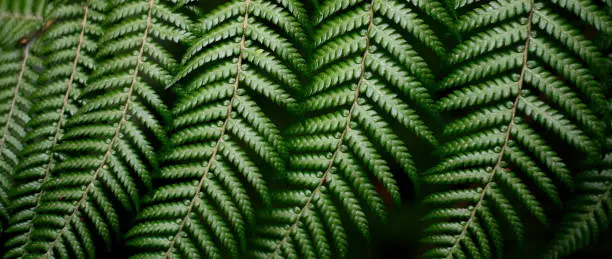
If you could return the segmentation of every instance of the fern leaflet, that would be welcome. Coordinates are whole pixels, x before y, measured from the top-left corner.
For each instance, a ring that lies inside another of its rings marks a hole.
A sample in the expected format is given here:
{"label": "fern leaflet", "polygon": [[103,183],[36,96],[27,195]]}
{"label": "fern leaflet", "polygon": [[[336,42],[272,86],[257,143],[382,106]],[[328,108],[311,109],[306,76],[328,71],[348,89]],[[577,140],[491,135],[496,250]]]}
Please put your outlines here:
{"label": "fern leaflet", "polygon": [[17,41],[22,37],[40,28],[43,23],[42,15],[47,7],[44,1],[27,1],[25,6],[13,1],[0,0],[0,48],[2,53],[0,61],[0,109],[1,138],[0,143],[0,235],[4,230],[9,218],[9,196],[8,191],[12,184],[12,178],[13,170],[18,161],[18,154],[24,144],[21,143],[26,131],[25,125],[29,119],[28,111],[30,106],[29,95],[33,90],[34,84],[38,76],[34,69],[40,63],[35,53],[36,45],[29,41],[17,46]]}
{"label": "fern leaflet", "polygon": [[38,77],[34,67],[41,67],[41,62],[36,56],[36,43],[30,41],[30,44],[13,49],[1,49],[0,68],[0,112],[1,137],[0,140],[0,224],[2,231],[5,228],[9,218],[8,206],[9,202],[9,197],[8,192],[12,182],[12,177],[14,168],[18,162],[18,154],[23,147],[22,140],[26,133],[25,125],[30,119],[28,112],[30,108],[30,102],[26,97],[33,91],[35,83]]}
{"label": "fern leaflet", "polygon": [[299,87],[299,76],[305,65],[298,42],[305,42],[305,33],[298,21],[304,17],[303,6],[297,1],[281,1],[248,0],[230,2],[203,16],[197,27],[203,30],[184,56],[184,66],[177,78],[187,82],[179,102],[173,110],[174,123],[170,138],[172,146],[164,156],[161,173],[156,182],[160,184],[149,198],[135,225],[127,234],[128,244],[138,252],[133,258],[188,258],[201,257],[220,258],[226,255],[236,257],[246,250],[246,228],[254,223],[254,203],[258,200],[269,203],[268,187],[264,179],[265,171],[284,172],[284,147],[277,125],[262,111],[261,102],[268,103],[283,110],[289,109],[295,103],[290,93]]}
{"label": "fern leaflet", "polygon": [[385,207],[374,186],[374,182],[380,182],[389,192],[396,203],[400,203],[399,191],[390,169],[391,163],[396,163],[416,182],[416,166],[405,142],[392,127],[397,126],[424,142],[435,145],[437,141],[421,117],[435,113],[436,107],[427,89],[435,84],[435,77],[424,57],[417,53],[416,46],[422,46],[440,56],[446,52],[439,38],[425,21],[431,19],[447,26],[452,20],[439,1],[411,1],[407,2],[378,0],[368,1],[342,1],[332,0],[323,2],[315,17],[314,38],[315,50],[310,61],[314,75],[298,111],[306,118],[288,128],[291,169],[284,175],[286,188],[273,194],[272,199],[275,208],[262,214],[261,219],[267,225],[258,228],[258,237],[254,240],[257,250],[252,254],[257,257],[295,257],[318,258],[344,257],[348,251],[348,238],[341,217],[340,207],[344,208],[351,221],[365,238],[369,238],[367,211],[385,220]]}
{"label": "fern leaflet", "polygon": [[139,195],[151,186],[151,172],[158,171],[154,146],[165,142],[165,133],[161,125],[166,108],[154,89],[170,83],[172,77],[171,72],[176,65],[172,57],[162,46],[171,42],[177,42],[188,38],[184,16],[173,12],[165,3],[150,1],[123,1],[114,6],[104,20],[110,25],[99,40],[100,47],[97,52],[99,63],[81,96],[83,105],[75,115],[66,121],[64,134],[54,150],[65,154],[67,158],[57,163],[51,172],[52,177],[43,187],[44,193],[32,221],[33,227],[26,251],[34,256],[53,257],[93,257],[96,250],[95,245],[98,240],[104,242],[108,250],[120,233],[120,216],[132,216],[139,206]]}
{"label": "fern leaflet", "polygon": [[42,54],[46,56],[45,63],[48,68],[39,79],[41,86],[33,95],[34,105],[30,112],[32,119],[27,125],[31,130],[24,139],[26,145],[20,155],[20,161],[17,167],[14,178],[15,184],[11,190],[13,214],[10,223],[10,227],[7,231],[13,237],[4,244],[9,251],[3,257],[8,258],[21,256],[28,251],[23,250],[31,240],[32,228],[31,221],[35,214],[35,210],[40,204],[43,195],[42,188],[50,177],[50,173],[55,164],[64,156],[61,152],[56,152],[55,148],[62,135],[65,122],[70,115],[76,113],[79,106],[78,97],[88,80],[88,76],[94,68],[94,57],[96,46],[95,40],[103,32],[99,25],[103,17],[102,13],[105,3],[93,0],[88,3],[67,4],[59,6],[52,11],[48,19],[58,20],[46,33],[42,40]]}
{"label": "fern leaflet", "polygon": [[[545,254],[543,258],[562,258],[582,249],[597,242],[600,236],[607,232],[612,221],[612,151],[612,138],[608,135],[604,145],[603,157],[589,158],[595,160],[593,168],[580,173],[577,178],[577,195],[570,201],[567,211],[555,236]],[[612,128],[609,105],[606,120],[608,122],[607,129],[608,134]],[[608,104],[612,104],[609,99]]]}
{"label": "fern leaflet", "polygon": [[[38,30],[42,25],[43,27],[44,18],[53,7],[44,0],[25,0],[21,1],[7,0],[0,0],[0,35],[3,35],[0,39],[0,46],[13,46],[21,38],[25,36],[29,36],[28,41],[35,35],[27,35]],[[26,43],[25,41],[21,43]]]}
{"label": "fern leaflet", "polygon": [[499,222],[502,218],[521,241],[523,226],[515,205],[510,201],[515,199],[542,223],[547,224],[548,220],[535,191],[542,193],[555,204],[560,205],[557,181],[570,188],[574,185],[569,168],[553,147],[552,142],[560,142],[585,155],[597,155],[598,145],[595,139],[603,134],[603,125],[594,111],[604,104],[605,100],[593,74],[582,62],[594,66],[601,63],[601,55],[593,43],[587,40],[569,20],[554,13],[553,8],[565,8],[580,15],[586,22],[598,25],[609,23],[608,17],[586,1],[552,1],[527,0],[517,1],[499,0],[465,4],[464,9],[469,11],[459,15],[457,29],[469,37],[450,53],[451,63],[459,65],[441,84],[440,89],[448,93],[439,103],[444,111],[464,111],[463,116],[447,124],[444,133],[453,139],[439,149],[445,158],[425,176],[425,183],[468,186],[433,194],[424,199],[426,203],[450,206],[460,202],[466,206],[432,210],[425,218],[447,221],[433,224],[426,230],[428,235],[422,242],[438,246],[426,253],[430,257],[460,257],[489,258],[502,255],[502,237]]}
{"label": "fern leaflet", "polygon": [[564,218],[563,222],[545,257],[546,258],[562,258],[576,251],[578,251],[597,241],[600,235],[608,230],[611,221],[612,209],[612,181],[611,158],[612,154],[607,153],[604,158],[604,162],[601,169],[595,169],[584,172],[579,175],[577,185],[578,196],[571,201],[568,214]]}

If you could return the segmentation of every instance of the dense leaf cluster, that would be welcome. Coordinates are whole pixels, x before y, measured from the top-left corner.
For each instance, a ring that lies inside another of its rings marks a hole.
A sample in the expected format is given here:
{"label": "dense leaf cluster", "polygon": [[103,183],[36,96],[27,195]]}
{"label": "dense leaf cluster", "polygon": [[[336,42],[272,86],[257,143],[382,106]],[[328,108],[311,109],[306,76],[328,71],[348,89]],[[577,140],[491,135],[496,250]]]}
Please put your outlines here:
{"label": "dense leaf cluster", "polygon": [[[610,229],[612,218],[612,108],[610,86],[612,70],[612,2],[597,0],[251,0],[211,1],[173,0],[0,0],[0,226],[3,258],[91,258],[108,256],[116,251],[134,258],[322,258],[373,257],[351,251],[369,251],[376,227],[396,224],[397,210],[410,203],[421,220],[402,223],[421,230],[421,256],[429,258],[499,258],[528,253],[537,258],[561,258],[591,246]],[[547,246],[529,249],[529,227],[545,229]]]}

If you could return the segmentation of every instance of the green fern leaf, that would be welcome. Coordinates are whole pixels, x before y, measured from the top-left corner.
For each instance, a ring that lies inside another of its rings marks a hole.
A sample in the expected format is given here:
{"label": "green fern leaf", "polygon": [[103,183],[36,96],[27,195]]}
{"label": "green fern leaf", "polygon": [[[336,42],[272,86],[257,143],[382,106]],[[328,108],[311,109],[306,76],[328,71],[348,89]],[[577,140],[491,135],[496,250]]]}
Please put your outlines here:
{"label": "green fern leaf", "polygon": [[18,162],[18,155],[23,147],[23,139],[26,134],[26,129],[25,124],[31,119],[28,114],[31,104],[27,97],[33,92],[38,75],[36,68],[42,67],[42,61],[36,56],[38,45],[34,40],[25,45],[13,48],[4,49],[0,49],[0,131],[1,136],[0,141],[0,227],[3,231],[7,225],[9,218],[9,189],[12,185],[12,178],[14,169]]}
{"label": "green fern leaf", "polygon": [[63,132],[63,128],[67,119],[78,110],[79,106],[78,98],[88,80],[88,76],[94,68],[95,63],[94,58],[97,45],[95,41],[102,33],[101,23],[103,18],[102,12],[105,6],[104,2],[91,0],[87,3],[81,3],[61,5],[54,9],[47,18],[56,21],[41,40],[47,69],[39,79],[41,86],[31,98],[34,104],[30,112],[32,119],[27,125],[31,130],[24,139],[26,145],[20,155],[20,160],[14,174],[14,186],[11,190],[12,210],[13,215],[7,233],[13,237],[4,244],[8,250],[3,257],[8,258],[20,256],[25,253],[24,249],[31,240],[32,228],[31,222],[37,208],[40,204],[43,195],[42,188],[50,178],[50,174],[55,164],[61,161],[64,154],[55,150]]}
{"label": "green fern leaf", "polygon": [[287,129],[291,168],[284,176],[283,189],[271,195],[275,208],[260,214],[264,227],[258,227],[259,235],[253,240],[254,257],[285,257],[326,258],[346,256],[348,251],[348,237],[340,215],[346,212],[351,222],[364,237],[369,238],[368,214],[372,213],[380,219],[385,219],[385,206],[374,185],[377,181],[388,191],[396,204],[400,204],[399,188],[391,172],[391,164],[397,164],[416,182],[416,165],[404,140],[392,127],[399,126],[402,130],[431,145],[436,145],[436,140],[422,117],[436,114],[436,107],[427,90],[435,84],[435,76],[425,58],[416,51],[418,45],[441,56],[446,53],[439,37],[425,21],[432,19],[443,24],[451,24],[452,20],[440,2],[436,1],[344,1],[324,1],[314,18],[314,38],[315,50],[311,62],[314,75],[298,111],[305,118]]}
{"label": "green fern leaf", "polygon": [[54,150],[67,158],[57,163],[51,171],[52,178],[45,183],[41,200],[32,221],[33,227],[26,251],[34,256],[92,258],[98,249],[96,245],[100,239],[108,250],[121,232],[120,217],[130,217],[139,207],[139,196],[151,187],[151,173],[158,170],[155,154],[155,146],[165,143],[165,133],[161,125],[167,109],[154,89],[160,89],[172,80],[172,72],[176,65],[171,55],[163,48],[164,44],[182,41],[189,37],[185,27],[190,24],[179,22],[188,20],[168,7],[172,3],[150,0],[146,1],[122,1],[113,6],[104,20],[109,25],[100,39],[97,54],[99,62],[80,98],[82,106],[75,115],[65,122],[63,135]]}
{"label": "green fern leaf", "polygon": [[136,250],[135,258],[194,258],[199,257],[220,258],[224,256],[236,257],[245,252],[247,227],[254,224],[254,203],[260,200],[267,204],[270,199],[264,175],[271,171],[277,174],[285,171],[285,149],[277,125],[263,110],[270,106],[286,110],[295,104],[292,95],[299,87],[301,76],[306,67],[301,52],[307,37],[299,22],[306,15],[299,1],[281,1],[247,0],[230,2],[203,16],[197,27],[202,31],[184,56],[184,66],[177,78],[187,82],[173,111],[174,123],[170,139],[172,146],[164,156],[161,173],[156,181],[160,185],[148,199],[134,226],[127,234],[127,244]]}
{"label": "green fern leaf", "polygon": [[577,189],[578,195],[571,202],[568,211],[557,234],[544,258],[563,258],[592,244],[596,243],[600,235],[608,230],[612,221],[612,168],[612,153],[606,153],[600,168],[582,172],[577,179]]}
{"label": "green fern leaf", "polygon": [[21,1],[5,0],[0,0],[0,35],[3,35],[0,39],[0,46],[6,47],[8,46],[12,46],[23,37],[27,36],[30,41],[33,35],[29,35],[42,27],[44,23],[44,18],[52,9],[52,5],[43,0],[25,0]]}
{"label": "green fern leaf", "polygon": [[[604,143],[604,150],[601,157],[591,157],[583,162],[584,167],[591,167],[577,176],[577,188],[576,192],[566,209],[567,213],[564,216],[554,238],[542,258],[563,258],[583,249],[592,244],[595,244],[599,238],[609,231],[612,220],[612,151],[612,138],[608,135]],[[607,130],[608,134],[612,128],[612,118],[610,112],[612,106],[608,106],[605,121],[608,121]],[[612,104],[612,100],[608,100],[608,104]],[[605,87],[605,82],[601,84]]]}
{"label": "green fern leaf", "polygon": [[[499,0],[495,1],[464,1],[456,5],[460,8],[457,29],[469,36],[450,53],[449,61],[459,67],[441,82],[440,88],[446,95],[440,101],[441,110],[462,115],[446,125],[444,133],[452,139],[439,149],[444,158],[442,162],[430,170],[424,178],[427,183],[455,186],[452,190],[435,193],[424,199],[426,203],[442,205],[447,208],[434,209],[426,218],[446,220],[445,222],[432,224],[426,231],[428,235],[422,242],[437,246],[426,253],[428,257],[490,258],[503,255],[500,227],[505,221],[521,242],[523,228],[515,200],[526,208],[528,212],[541,222],[547,225],[548,219],[535,190],[547,197],[553,204],[560,205],[559,183],[568,188],[573,188],[572,176],[564,158],[557,153],[552,142],[561,142],[563,148],[573,148],[579,156],[597,155],[599,147],[597,141],[604,133],[598,109],[605,105],[605,99],[593,71],[603,63],[602,55],[593,43],[585,38],[571,19],[581,19],[606,33],[609,28],[601,27],[610,22],[610,18],[589,1]],[[552,9],[562,7],[580,17],[563,17],[554,13]],[[448,207],[458,205],[468,207],[462,214],[451,213]],[[484,241],[485,237],[491,237],[492,243]]]}

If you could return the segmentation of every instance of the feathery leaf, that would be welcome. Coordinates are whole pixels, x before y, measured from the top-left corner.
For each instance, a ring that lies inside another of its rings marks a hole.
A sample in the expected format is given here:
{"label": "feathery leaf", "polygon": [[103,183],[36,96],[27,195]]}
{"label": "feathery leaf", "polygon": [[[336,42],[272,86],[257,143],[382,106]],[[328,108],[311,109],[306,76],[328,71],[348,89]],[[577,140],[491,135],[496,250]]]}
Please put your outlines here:
{"label": "feathery leaf", "polygon": [[[468,37],[450,52],[450,61],[458,67],[440,83],[440,90],[447,94],[440,101],[441,110],[461,115],[446,125],[445,132],[452,139],[439,149],[444,158],[442,162],[430,170],[424,178],[427,183],[455,186],[452,190],[432,194],[425,199],[426,203],[467,207],[468,213],[451,217],[441,217],[446,224],[457,223],[458,227],[450,229],[435,223],[428,228],[429,235],[422,242],[437,246],[425,254],[430,257],[466,257],[483,258],[500,257],[503,253],[499,226],[507,222],[520,241],[523,227],[514,200],[523,205],[531,215],[544,224],[549,223],[538,194],[543,194],[552,203],[560,206],[559,187],[573,188],[573,180],[565,158],[560,157],[559,143],[564,148],[573,148],[577,157],[597,154],[599,147],[597,140],[603,133],[604,126],[599,119],[599,109],[606,102],[592,69],[602,63],[602,56],[595,46],[581,34],[572,18],[593,24],[598,28],[609,22],[609,18],[584,1],[511,0],[496,0],[461,4],[457,28]],[[576,13],[580,17],[561,17],[552,10],[561,7]],[[449,208],[439,208],[430,213],[441,214]],[[484,242],[483,236],[492,238],[494,242]]]}
{"label": "feathery leaf", "polygon": [[41,202],[43,194],[42,187],[51,178],[50,174],[55,164],[61,161],[64,156],[62,152],[57,152],[56,147],[63,134],[66,120],[76,113],[80,105],[78,100],[80,93],[84,88],[95,65],[94,56],[97,45],[95,41],[102,33],[102,28],[98,25],[102,22],[105,3],[94,0],[88,2],[62,5],[54,9],[48,18],[56,21],[40,41],[43,49],[42,54],[46,56],[44,61],[47,68],[39,79],[40,86],[31,98],[34,104],[30,112],[32,119],[27,125],[30,129],[25,138],[25,146],[20,155],[20,160],[14,175],[14,186],[11,190],[11,195],[13,214],[7,232],[13,237],[4,244],[8,250],[3,257],[8,258],[21,256],[26,253],[25,248],[31,240],[32,228],[32,220]]}
{"label": "feathery leaf", "polygon": [[[43,195],[32,222],[33,228],[26,250],[32,255],[48,257],[93,257],[97,249],[96,244],[100,239],[108,250],[120,233],[120,215],[130,217],[139,207],[139,198],[151,185],[151,173],[158,170],[155,154],[155,146],[165,142],[165,135],[162,124],[167,109],[154,89],[160,89],[172,80],[171,72],[177,63],[163,46],[171,42],[177,42],[189,38],[184,25],[176,26],[163,10],[170,10],[167,2],[151,0],[147,1],[123,1],[114,5],[105,19],[108,25],[99,41],[98,55],[99,61],[87,85],[81,95],[81,109],[65,123],[63,137],[54,149],[67,157],[55,165],[51,172],[52,177],[43,186]],[[173,37],[167,36],[166,31],[173,32]],[[136,44],[131,43],[134,39],[138,39]]]}
{"label": "feathery leaf", "polygon": [[391,164],[398,164],[413,181],[417,182],[415,161],[403,138],[392,127],[398,126],[409,135],[431,145],[437,144],[433,134],[422,117],[436,114],[436,107],[427,90],[435,85],[435,77],[428,62],[415,49],[424,47],[439,56],[446,53],[439,37],[425,21],[432,19],[449,27],[452,21],[441,3],[437,1],[351,1],[330,0],[323,2],[314,18],[314,39],[315,49],[310,61],[313,73],[309,87],[303,91],[304,96],[298,111],[304,118],[287,129],[291,168],[283,175],[283,189],[272,195],[273,209],[262,214],[261,218],[265,225],[253,242],[257,245],[252,255],[256,257],[295,257],[318,258],[345,257],[348,251],[348,240],[345,223],[340,216],[346,212],[351,222],[365,238],[369,238],[368,213],[384,220],[386,216],[385,205],[375,186],[378,182],[389,193],[396,204],[400,203],[399,189],[391,171]]}
{"label": "feathery leaf", "polygon": [[305,11],[299,1],[279,1],[247,0],[230,2],[205,15],[196,25],[201,31],[184,56],[182,69],[176,79],[187,82],[178,103],[173,110],[174,123],[170,139],[172,146],[164,156],[161,173],[156,181],[160,185],[145,202],[146,204],[135,225],[127,234],[127,244],[138,252],[134,258],[188,258],[201,257],[218,258],[226,256],[235,257],[246,252],[247,227],[254,226],[254,203],[259,200],[266,204],[270,201],[267,184],[263,177],[284,172],[284,147],[277,124],[266,114],[261,102],[266,102],[283,110],[291,109],[294,104],[293,94],[300,86],[300,76],[306,67],[301,52],[307,36],[299,22]]}

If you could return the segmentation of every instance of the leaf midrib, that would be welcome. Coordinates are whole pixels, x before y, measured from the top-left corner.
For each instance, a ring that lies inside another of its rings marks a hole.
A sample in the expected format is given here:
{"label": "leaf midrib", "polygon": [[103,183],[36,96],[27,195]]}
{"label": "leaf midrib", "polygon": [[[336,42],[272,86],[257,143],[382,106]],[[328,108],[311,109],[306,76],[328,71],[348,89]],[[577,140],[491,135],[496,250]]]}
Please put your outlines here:
{"label": "leaf midrib", "polygon": [[74,209],[70,216],[64,222],[64,226],[58,234],[54,242],[49,247],[44,257],[46,258],[50,258],[54,247],[57,245],[63,234],[81,209],[81,205],[86,199],[90,190],[91,190],[105,165],[108,158],[113,148],[114,143],[116,142],[120,135],[121,128],[124,122],[126,122],[126,117],[134,87],[138,77],[139,67],[143,62],[143,58],[144,48],[152,22],[152,10],[156,0],[149,0],[149,8],[146,21],[146,26],[144,31],[139,53],[138,51],[137,62],[132,77],[132,81],[128,91],[126,100],[120,121],[119,121],[113,137],[109,143],[106,151],[103,156],[100,164],[93,174],[91,180],[85,189],[79,201],[74,205]]}
{"label": "leaf midrib", "polygon": [[[75,58],[72,65],[72,69],[65,94],[64,95],[63,102],[55,130],[54,136],[52,140],[50,148],[49,160],[45,168],[45,172],[40,185],[41,187],[40,191],[37,196],[35,205],[31,210],[36,210],[40,204],[45,191],[42,187],[49,178],[49,174],[54,163],[54,150],[60,135],[62,128],[61,128],[64,118],[65,110],[68,104],[69,97],[76,72],[77,65],[80,57],[80,53],[87,24],[88,8],[88,4],[83,5],[84,15],[82,21],[82,26],[76,50]],[[26,238],[26,242],[23,247],[29,246],[31,239],[31,234],[34,227],[30,224]],[[24,256],[28,254],[27,248],[24,252]]]}
{"label": "leaf midrib", "polygon": [[0,156],[4,156],[2,154],[5,147],[9,132],[9,127],[11,123],[13,113],[16,107],[16,101],[19,95],[21,84],[26,66],[27,61],[29,57],[29,52],[30,44],[26,44],[23,49],[23,55],[20,66],[16,85],[13,89],[13,95],[10,106],[5,125],[3,129],[2,139],[0,141]]}
{"label": "leaf midrib", "polygon": [[248,25],[249,11],[249,6],[252,0],[245,0],[245,12],[241,30],[242,28],[242,33],[240,43],[240,49],[237,62],[237,70],[233,85],[233,93],[227,106],[227,111],[221,129],[220,135],[214,147],[213,147],[211,155],[206,165],[202,176],[195,190],[194,195],[187,208],[185,215],[181,221],[177,231],[163,257],[164,259],[168,258],[176,242],[180,237],[181,233],[182,233],[187,221],[189,221],[191,212],[196,203],[199,199],[199,193],[201,192],[209,172],[224,139],[228,124],[231,118],[231,112],[232,114],[234,100],[238,97],[238,88],[242,69],[243,55],[246,45],[246,29]]}
{"label": "leaf midrib", "polygon": [[534,9],[534,0],[530,0],[531,5],[527,23],[527,35],[523,52],[523,62],[520,75],[518,82],[518,90],[517,95],[513,103],[512,111],[509,123],[506,132],[506,136],[499,154],[498,160],[490,172],[490,176],[486,184],[482,189],[479,199],[476,204],[472,209],[472,211],[468,219],[464,223],[464,225],[459,235],[450,250],[446,258],[447,259],[453,259],[453,252],[458,248],[461,241],[466,236],[467,230],[474,220],[477,212],[483,204],[484,198],[494,182],[496,173],[500,171],[502,162],[511,137],[511,131],[518,108],[518,104],[522,97],[521,90],[523,86],[525,74],[527,69],[529,46],[531,39],[531,26]]}
{"label": "leaf midrib", "polygon": [[374,13],[373,6],[375,0],[371,0],[369,10],[369,22],[367,31],[364,37],[366,44],[363,56],[361,60],[360,69],[360,76],[354,91],[355,92],[354,99],[348,114],[347,117],[345,126],[340,136],[339,136],[337,145],[327,167],[315,189],[312,191],[305,204],[300,210],[295,219],[293,224],[286,230],[284,236],[277,244],[274,251],[270,256],[270,258],[274,258],[276,254],[280,251],[281,246],[288,241],[289,236],[294,228],[296,227],[302,216],[308,208],[315,196],[319,193],[322,186],[325,182],[334,165],[335,160],[341,150],[344,137],[350,129],[350,126],[354,110],[358,105],[358,100],[360,92],[360,88],[366,78],[364,77],[365,71],[365,63],[369,54],[370,46],[370,31],[374,24]]}

